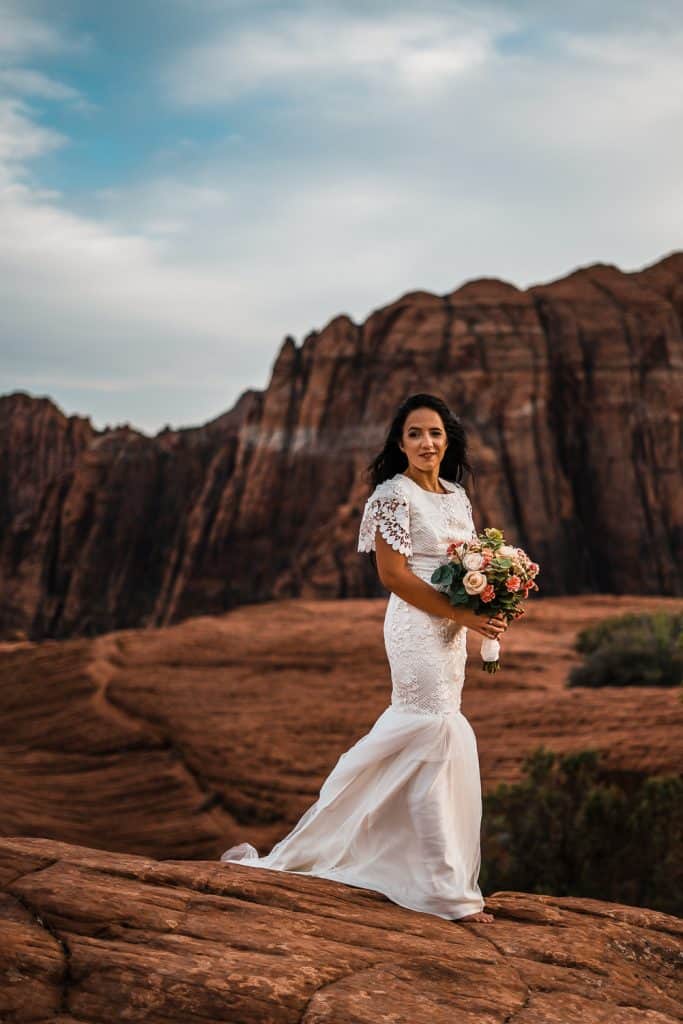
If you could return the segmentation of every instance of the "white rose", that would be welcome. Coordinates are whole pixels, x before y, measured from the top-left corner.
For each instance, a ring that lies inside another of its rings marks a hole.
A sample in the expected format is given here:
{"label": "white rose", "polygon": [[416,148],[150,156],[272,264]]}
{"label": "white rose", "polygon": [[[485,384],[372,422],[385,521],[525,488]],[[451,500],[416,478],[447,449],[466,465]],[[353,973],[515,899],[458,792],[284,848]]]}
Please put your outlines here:
{"label": "white rose", "polygon": [[469,571],[463,578],[463,585],[467,594],[474,595],[481,593],[485,589],[488,584],[487,578],[484,573],[476,571]]}
{"label": "white rose", "polygon": [[503,545],[498,549],[498,553],[504,557],[510,557],[517,552],[517,548],[509,545]]}
{"label": "white rose", "polygon": [[482,554],[475,552],[468,552],[462,560],[462,563],[467,570],[477,570],[481,568],[484,560]]}

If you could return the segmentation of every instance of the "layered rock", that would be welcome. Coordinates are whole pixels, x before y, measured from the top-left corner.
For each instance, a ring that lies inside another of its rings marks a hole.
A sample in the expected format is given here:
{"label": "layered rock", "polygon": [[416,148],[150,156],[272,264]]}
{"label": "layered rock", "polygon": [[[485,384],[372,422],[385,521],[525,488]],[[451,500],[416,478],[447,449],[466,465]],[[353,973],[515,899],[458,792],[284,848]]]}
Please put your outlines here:
{"label": "layered rock", "polygon": [[643,1021],[672,1024],[683,1019],[680,962],[683,951],[683,922],[663,913],[594,900],[512,892],[492,893],[485,902],[496,920],[486,923],[455,923],[399,907],[377,892],[296,874],[205,862],[183,863],[120,855],[43,840],[0,839],[0,1016],[8,1021],[50,1024],[121,1020],[151,1024],[187,1024],[191,1021],[298,1024],[376,1024],[381,1021],[409,1021],[413,1024],[503,1024],[513,1020],[519,1024],[639,1024]]}
{"label": "layered rock", "polygon": [[[594,592],[682,594],[683,498],[681,455],[683,252],[631,275],[605,264],[586,267],[556,282],[523,290],[492,278],[473,281],[444,296],[414,291],[372,314],[363,325],[341,315],[297,345],[287,337],[278,355],[266,391],[245,393],[230,414],[202,427],[147,437],[129,428],[98,433],[85,421],[65,418],[53,406],[37,403],[35,416],[55,424],[51,431],[16,428],[31,419],[31,400],[20,394],[0,400],[0,523],[0,629],[7,636],[22,630],[32,637],[74,635],[136,625],[158,625],[244,603],[292,596],[332,598],[381,594],[372,566],[354,550],[359,519],[368,488],[363,469],[380,447],[396,405],[410,393],[428,391],[441,395],[462,419],[469,433],[475,480],[467,482],[478,527],[497,524],[541,564],[543,593],[553,595]],[[42,455],[26,489],[35,447],[46,453],[50,435],[59,455]]]}
{"label": "layered rock", "polygon": [[[381,634],[385,600],[314,601],[297,599],[240,608],[220,617],[197,617],[172,627],[116,632],[103,637],[9,645],[0,655],[0,835],[42,837],[154,857],[216,859],[230,846],[248,840],[264,853],[283,837],[312,803],[339,756],[365,734],[390,701],[391,683]],[[681,608],[674,599],[587,596],[533,599],[524,618],[511,626],[503,642],[502,671],[492,677],[480,669],[480,638],[471,632],[463,710],[476,732],[484,791],[521,777],[525,756],[540,745],[561,754],[596,747],[609,773],[672,774],[682,771],[683,704],[675,687],[565,688],[566,675],[578,658],[572,647],[575,631],[604,616],[631,611]]]}

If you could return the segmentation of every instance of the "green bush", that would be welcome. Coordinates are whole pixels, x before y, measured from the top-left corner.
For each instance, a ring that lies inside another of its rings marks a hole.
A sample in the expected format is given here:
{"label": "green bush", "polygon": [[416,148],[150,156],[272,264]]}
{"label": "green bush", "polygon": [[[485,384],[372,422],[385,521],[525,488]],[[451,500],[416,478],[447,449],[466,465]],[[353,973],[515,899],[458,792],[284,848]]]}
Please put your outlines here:
{"label": "green bush", "polygon": [[598,751],[586,750],[573,754],[559,755],[540,747],[524,761],[525,778],[513,785],[502,784],[484,799],[480,885],[483,891],[514,890],[563,896],[573,895],[652,908],[681,916],[683,907],[683,779],[676,776],[645,776],[640,773],[614,773],[602,768]]}
{"label": "green bush", "polygon": [[651,614],[633,613],[606,619],[580,632],[575,643],[575,649],[586,656],[584,663],[571,669],[568,679],[568,686],[598,687],[603,686],[675,686],[683,683],[683,613],[656,612]]}

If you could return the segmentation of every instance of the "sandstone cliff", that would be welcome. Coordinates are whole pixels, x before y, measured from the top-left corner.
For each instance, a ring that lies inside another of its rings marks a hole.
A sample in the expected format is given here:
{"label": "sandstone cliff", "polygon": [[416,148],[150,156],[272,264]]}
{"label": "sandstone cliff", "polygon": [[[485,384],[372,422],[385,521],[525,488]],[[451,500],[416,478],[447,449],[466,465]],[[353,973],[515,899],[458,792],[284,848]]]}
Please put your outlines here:
{"label": "sandstone cliff", "polygon": [[553,283],[524,290],[491,278],[473,281],[444,296],[414,291],[372,314],[363,325],[340,315],[297,347],[290,337],[281,345],[267,390],[246,392],[231,412],[197,429],[164,431],[151,439],[128,427],[97,433],[87,420],[66,417],[49,401],[15,393],[0,400],[0,634],[61,637],[139,625],[158,625],[244,603],[292,596],[333,598],[381,593],[369,560],[355,554],[357,527],[367,489],[362,470],[380,445],[394,407],[410,393],[427,390],[443,396],[468,427],[477,480],[468,483],[477,525],[499,524],[541,564],[543,593],[682,593],[683,501],[681,457],[683,253],[676,253],[639,273],[624,273],[614,266],[591,265]]}
{"label": "sandstone cliff", "polygon": [[401,908],[374,892],[316,878],[210,862],[183,863],[114,854],[40,839],[0,840],[0,1016],[6,1021],[46,1024],[123,1021],[168,1024],[204,1021],[249,1024],[398,1024],[506,1024],[673,1024],[683,1019],[680,962],[683,951],[683,921],[658,912],[585,899],[500,891],[486,899],[494,922],[458,924]]}

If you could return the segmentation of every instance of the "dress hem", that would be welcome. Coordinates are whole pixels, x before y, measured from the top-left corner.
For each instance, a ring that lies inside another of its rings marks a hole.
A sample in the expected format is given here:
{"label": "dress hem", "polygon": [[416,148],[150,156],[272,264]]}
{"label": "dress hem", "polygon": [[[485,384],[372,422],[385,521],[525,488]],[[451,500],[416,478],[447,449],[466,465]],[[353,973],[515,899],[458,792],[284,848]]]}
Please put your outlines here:
{"label": "dress hem", "polygon": [[222,863],[236,863],[242,866],[288,874],[304,875],[310,877],[319,877],[351,887],[379,893],[395,904],[412,911],[438,917],[445,920],[455,921],[470,914],[483,911],[485,905],[482,899],[479,905],[473,905],[472,909],[468,908],[462,913],[450,914],[431,911],[419,906],[397,898],[385,889],[377,888],[351,881],[346,878],[340,877],[333,872],[296,870],[271,867],[246,860],[232,860],[222,861]]}

